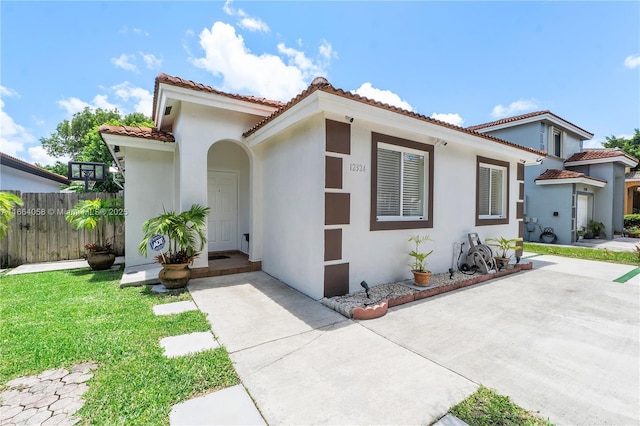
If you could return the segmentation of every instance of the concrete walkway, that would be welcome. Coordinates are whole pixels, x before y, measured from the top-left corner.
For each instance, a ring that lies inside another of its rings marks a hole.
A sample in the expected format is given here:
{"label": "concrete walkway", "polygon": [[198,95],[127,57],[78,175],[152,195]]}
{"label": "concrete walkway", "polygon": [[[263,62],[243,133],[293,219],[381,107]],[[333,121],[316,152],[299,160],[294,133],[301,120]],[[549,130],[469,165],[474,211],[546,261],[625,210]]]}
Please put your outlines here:
{"label": "concrete walkway", "polygon": [[[261,272],[193,280],[188,287],[197,305],[206,314],[219,341],[226,346],[239,376],[268,424],[430,424],[442,418],[450,408],[472,393],[481,383],[513,398],[515,402],[559,424],[639,424],[638,410],[639,290],[637,283],[613,283],[614,272],[596,279],[550,270],[550,262],[543,269],[510,276],[464,290],[390,309],[389,314],[376,320],[356,322],[345,318]],[[599,261],[568,268],[572,270],[601,267]]]}
{"label": "concrete walkway", "polygon": [[192,280],[188,289],[200,309],[207,314],[215,334],[228,351],[237,371],[268,424],[431,424],[445,415],[450,407],[466,397],[478,387],[476,383],[382,337],[261,272]]}
{"label": "concrete walkway", "polygon": [[[56,271],[85,268],[89,268],[87,261],[83,259],[79,259],[75,260],[69,260],[53,262],[48,262],[28,264],[24,264],[12,269],[6,273],[8,275],[13,275],[31,273]],[[124,256],[120,256],[116,258],[114,265],[110,270],[120,270],[120,265],[124,263]]]}

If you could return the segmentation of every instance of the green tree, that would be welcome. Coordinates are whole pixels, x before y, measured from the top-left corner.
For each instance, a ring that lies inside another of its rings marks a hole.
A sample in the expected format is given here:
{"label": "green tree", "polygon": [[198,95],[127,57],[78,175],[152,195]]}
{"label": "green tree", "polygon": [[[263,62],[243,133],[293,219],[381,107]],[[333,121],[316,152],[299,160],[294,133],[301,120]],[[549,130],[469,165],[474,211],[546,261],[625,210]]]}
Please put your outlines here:
{"label": "green tree", "polygon": [[[603,146],[607,148],[618,148],[638,159],[640,159],[640,129],[636,128],[634,131],[634,135],[630,139],[624,138],[620,138],[613,136],[606,136],[606,142],[603,143]],[[634,170],[640,170],[640,164],[633,169]]]}
{"label": "green tree", "polygon": [[[152,120],[141,113],[132,113],[123,117],[117,110],[106,111],[99,108],[94,110],[87,107],[82,111],[75,114],[71,120],[65,120],[58,124],[55,131],[49,137],[40,139],[41,144],[47,153],[54,157],[68,156],[74,161],[105,163],[109,166],[112,162],[111,156],[99,133],[100,126],[106,125],[146,126],[151,127],[155,125]],[[93,191],[117,192],[120,188],[113,183],[112,174],[108,172],[106,182],[96,183]],[[67,164],[58,161],[55,165],[44,167],[50,171],[67,176]]]}

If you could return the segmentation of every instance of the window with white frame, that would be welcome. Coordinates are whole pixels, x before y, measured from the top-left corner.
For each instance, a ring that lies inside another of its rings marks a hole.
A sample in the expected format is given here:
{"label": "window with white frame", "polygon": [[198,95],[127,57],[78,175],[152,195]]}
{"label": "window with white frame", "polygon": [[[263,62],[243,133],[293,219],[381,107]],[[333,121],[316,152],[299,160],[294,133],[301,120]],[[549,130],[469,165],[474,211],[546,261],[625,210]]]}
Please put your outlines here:
{"label": "window with white frame", "polygon": [[372,209],[371,230],[392,229],[404,229],[426,227],[432,227],[431,214],[433,151],[433,146],[402,139],[373,133],[372,138]]}
{"label": "window with white frame", "polygon": [[563,136],[561,131],[553,127],[550,127],[549,132],[549,142],[548,153],[557,157],[562,157],[562,144]]}
{"label": "window with white frame", "polygon": [[477,216],[476,225],[482,225],[508,223],[508,191],[509,163],[481,157],[478,157],[477,170],[477,191],[476,198]]}

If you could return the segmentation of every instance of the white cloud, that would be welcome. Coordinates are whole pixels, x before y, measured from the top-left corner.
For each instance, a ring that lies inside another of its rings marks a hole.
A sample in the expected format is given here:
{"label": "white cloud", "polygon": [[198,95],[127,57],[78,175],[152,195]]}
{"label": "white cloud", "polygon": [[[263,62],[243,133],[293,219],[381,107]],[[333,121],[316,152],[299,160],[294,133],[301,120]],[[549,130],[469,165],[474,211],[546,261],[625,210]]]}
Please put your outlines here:
{"label": "white cloud", "polygon": [[92,107],[89,103],[83,101],[75,97],[70,97],[72,98],[63,99],[56,102],[61,108],[65,109],[68,115],[71,116],[87,107]]}
{"label": "white cloud", "polygon": [[[36,139],[26,128],[15,122],[13,118],[4,111],[4,102],[0,97],[0,151],[12,156],[18,157],[20,152],[24,151],[25,145],[36,141]],[[0,86],[0,94],[7,96],[19,96],[17,92],[4,86]]]}
{"label": "white cloud", "polygon": [[151,69],[158,68],[162,65],[162,59],[157,58],[155,55],[151,54],[146,54],[142,52],[138,52],[143,59],[147,67],[147,68]]}
{"label": "white cloud", "polygon": [[129,71],[138,72],[137,66],[131,61],[135,61],[135,55],[128,55],[124,53],[117,58],[111,58],[111,62],[117,67]]}
{"label": "white cloud", "polygon": [[132,30],[134,34],[144,35],[145,36],[149,36],[149,34],[148,32],[143,30],[139,28],[133,28],[133,30]]}
{"label": "white cloud", "polygon": [[0,96],[13,97],[20,97],[19,93],[18,92],[14,90],[1,85],[0,86]]}
{"label": "white cloud", "polygon": [[41,146],[35,146],[28,148],[28,153],[31,159],[31,163],[38,163],[42,165],[54,165],[58,161],[65,163],[69,162],[71,158],[67,156],[57,157],[53,157],[48,154],[47,153],[44,148],[40,145]]}
{"label": "white cloud", "polygon": [[252,17],[246,13],[243,9],[235,9],[231,7],[232,0],[227,0],[223,6],[223,10],[227,15],[231,16],[235,16],[239,17],[238,25],[242,28],[246,30],[254,32],[256,31],[265,32],[269,32],[270,30],[269,26],[263,21],[260,18]]}
{"label": "white cloud", "polygon": [[374,100],[404,109],[409,111],[413,111],[413,107],[399,96],[391,91],[378,89],[373,87],[370,82],[365,82],[357,89],[351,92]]}
{"label": "white cloud", "polygon": [[495,118],[501,118],[522,113],[523,112],[532,110],[538,107],[537,101],[533,99],[529,100],[525,100],[521,99],[513,102],[506,107],[501,104],[495,105],[490,115]]}
{"label": "white cloud", "polygon": [[247,18],[241,18],[238,24],[241,28],[254,32],[256,31],[265,32],[269,32],[270,30],[269,26],[265,22],[258,18],[245,17]]}
{"label": "white cloud", "polygon": [[[117,109],[120,113],[125,114],[133,109],[136,112],[140,112],[150,117],[152,110],[153,96],[148,90],[138,87],[133,86],[130,82],[126,81],[108,89],[102,88],[104,90],[110,91],[117,98],[123,102],[111,102],[109,99],[109,94],[98,94],[89,102],[84,101],[76,97],[72,97],[60,100],[57,102],[60,107],[66,110],[67,114],[71,116],[87,107],[94,109],[112,110]],[[126,105],[131,102],[134,105]]]}
{"label": "white cloud", "polygon": [[431,118],[448,123],[461,127],[465,121],[459,114],[455,113],[436,113],[434,112],[431,116]]}
{"label": "white cloud", "polygon": [[638,67],[640,67],[640,54],[634,54],[636,55],[631,55],[626,57],[624,63],[625,67],[631,69]]}
{"label": "white cloud", "polygon": [[[286,64],[280,56],[267,53],[259,55],[254,54],[246,47],[243,37],[235,32],[234,26],[221,22],[217,22],[209,29],[205,28],[199,35],[201,47],[204,51],[205,57],[189,59],[194,65],[222,78],[222,90],[237,92],[248,92],[252,94],[278,100],[288,100],[306,88],[313,78],[320,75],[326,75],[326,64],[315,61],[307,57],[304,52],[286,47],[282,42],[278,46],[278,52],[289,60]],[[227,2],[224,7],[229,7]]]}
{"label": "white cloud", "polygon": [[321,42],[319,49],[319,52],[322,57],[327,60],[330,60],[334,58],[337,58],[337,54],[333,49],[331,44],[325,40],[323,39]]}
{"label": "white cloud", "polygon": [[[112,88],[116,97],[126,102],[132,101],[136,103],[134,107],[135,111],[145,114],[146,116],[150,116],[152,112],[153,96],[148,90],[138,87],[133,86],[130,82],[126,81],[118,85],[112,86]],[[125,109],[119,108],[121,112]]]}

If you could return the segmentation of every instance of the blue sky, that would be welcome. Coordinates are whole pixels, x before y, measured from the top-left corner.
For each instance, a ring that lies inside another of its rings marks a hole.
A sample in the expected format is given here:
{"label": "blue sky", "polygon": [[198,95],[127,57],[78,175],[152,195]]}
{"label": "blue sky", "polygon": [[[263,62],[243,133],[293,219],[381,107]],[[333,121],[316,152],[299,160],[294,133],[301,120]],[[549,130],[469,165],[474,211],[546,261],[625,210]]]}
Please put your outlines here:
{"label": "blue sky", "polygon": [[160,72],[192,80],[226,91],[288,101],[319,75],[326,76],[333,85],[466,127],[507,116],[546,109],[595,134],[588,146],[598,147],[607,135],[630,136],[640,124],[640,2],[622,2],[226,2],[202,1],[190,2],[152,1],[130,2],[38,2],[0,1],[0,150],[29,162],[52,163],[38,140],[54,131],[58,123],[86,106],[118,109],[125,113],[137,111],[150,115],[155,76]]}

